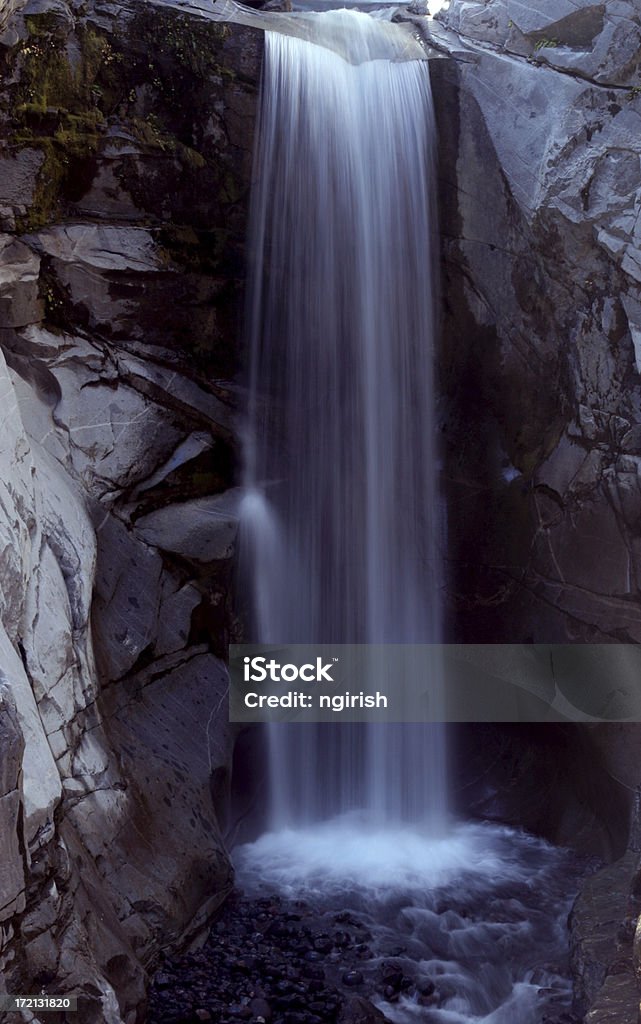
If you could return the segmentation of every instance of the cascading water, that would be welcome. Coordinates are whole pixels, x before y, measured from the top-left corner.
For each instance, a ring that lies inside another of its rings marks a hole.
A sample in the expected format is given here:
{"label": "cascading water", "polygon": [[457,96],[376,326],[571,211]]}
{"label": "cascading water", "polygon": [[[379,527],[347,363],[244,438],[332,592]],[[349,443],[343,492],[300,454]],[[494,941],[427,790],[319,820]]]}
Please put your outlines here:
{"label": "cascading water", "polygon": [[[408,32],[355,12],[340,11],[308,18],[301,38],[267,32],[252,211],[251,350],[246,483],[242,517],[254,595],[254,638],[265,643],[435,643],[441,639],[440,511],[436,482],[432,371],[435,312],[433,119],[427,61],[407,58]],[[235,851],[238,883],[251,896],[274,892],[284,918],[278,934],[287,936],[305,913],[311,922],[294,935],[288,959],[272,966],[273,947],[252,933],[251,946],[264,973],[274,1021],[334,1022],[336,1012],[308,1005],[306,987],[287,980],[314,969],[316,990],[346,974],[398,1024],[424,1020],[442,1024],[523,1024],[563,1020],[572,994],[567,974],[566,918],[580,868],[571,854],[499,825],[446,823],[443,738],[440,728],[426,725],[270,725],[272,831]],[[347,920],[355,930],[350,937],[334,929]]]}
{"label": "cascading water", "polygon": [[[405,57],[410,36],[398,27],[357,12],[339,11],[315,16],[318,44],[272,32],[267,32],[252,211],[252,247],[256,260],[251,287],[251,400],[247,445],[247,493],[242,512],[252,548],[257,640],[274,643],[431,643],[440,640],[439,506],[435,478],[432,366],[435,317],[434,218],[434,123],[427,60],[381,59]],[[333,813],[362,808],[387,820],[443,819],[445,798],[443,740],[438,726],[280,726],[271,728],[271,785],[275,822],[318,820]]]}

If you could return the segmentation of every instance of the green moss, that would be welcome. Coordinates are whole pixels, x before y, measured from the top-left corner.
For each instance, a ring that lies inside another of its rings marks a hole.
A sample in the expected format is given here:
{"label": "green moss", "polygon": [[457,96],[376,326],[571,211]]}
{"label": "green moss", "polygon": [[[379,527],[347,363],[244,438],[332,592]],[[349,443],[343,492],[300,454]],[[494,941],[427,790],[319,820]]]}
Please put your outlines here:
{"label": "green moss", "polygon": [[228,75],[233,74],[221,61],[220,46],[230,33],[229,26],[210,22],[204,22],[174,12],[155,9],[152,15],[143,14],[139,16],[133,29],[149,47],[147,51],[156,65],[167,59],[201,79],[224,73]]}
{"label": "green moss", "polygon": [[130,24],[126,43],[131,58],[132,50],[136,54],[130,64],[134,79],[152,85],[156,93],[154,112],[164,109],[168,118],[168,127],[172,126],[175,134],[176,123],[185,121],[185,99],[197,107],[203,96],[210,97],[212,80],[231,79],[236,76],[228,65],[223,45],[230,32],[229,26],[202,20],[167,10],[141,8]]}
{"label": "green moss", "polygon": [[224,177],[220,193],[222,202],[232,204],[239,202],[242,197],[242,190],[236,176],[228,172]]}
{"label": "green moss", "polygon": [[144,118],[131,117],[130,125],[134,134],[143,145],[176,155],[185,166],[192,170],[199,170],[206,166],[207,162],[203,155],[195,149],[181,142],[178,138],[165,128],[158,115],[151,114]]}
{"label": "green moss", "polygon": [[543,38],[539,38],[534,47],[535,52],[545,48],[555,48],[560,45],[559,41],[555,38],[541,37]]}
{"label": "green moss", "polygon": [[24,132],[21,137],[29,145],[42,151],[44,158],[38,177],[31,206],[27,214],[21,218],[17,218],[17,226],[19,231],[24,232],[38,229],[50,223],[52,213],[57,206],[60,190],[65,177],[67,168],[58,147],[52,139],[44,137],[40,138],[28,136]]}
{"label": "green moss", "polygon": [[[178,165],[178,174],[193,176],[210,167],[205,143],[199,140],[199,125],[206,123],[206,112],[211,110],[212,80],[232,79],[224,47],[230,28],[174,12],[142,7],[118,34],[108,36],[79,22],[69,36],[69,25],[52,12],[27,17],[28,38],[18,45],[9,110],[13,122],[8,141],[15,147],[28,145],[42,150],[44,159],[31,208],[19,226],[30,231],[54,220],[67,202],[79,198],[107,126],[113,118],[130,129],[143,147],[170,155]],[[232,174],[220,182],[220,197],[224,203],[236,203],[240,192]]]}
{"label": "green moss", "polygon": [[201,153],[189,146],[179,143],[178,146],[178,155],[181,161],[184,165],[192,170],[198,170],[204,168],[208,163]]}
{"label": "green moss", "polygon": [[60,34],[60,24],[55,15],[49,13],[26,17],[29,36],[21,46],[18,56],[19,77],[12,110],[14,127],[8,142],[16,146],[28,145],[43,151],[44,159],[39,175],[31,208],[18,226],[25,231],[41,227],[52,220],[65,193],[65,187],[77,174],[76,161],[86,161],[97,149],[105,122],[103,98],[106,93],[100,80],[108,79],[111,69],[119,62],[109,41],[91,29],[79,29],[77,39],[80,45],[80,59],[75,66],[70,63],[66,49],[66,38]]}
{"label": "green moss", "polygon": [[27,41],[22,50],[23,64],[19,94],[21,98],[16,107],[16,112],[19,116],[32,113],[44,113],[51,107],[66,107],[73,101],[74,89],[73,74],[64,54],[52,47],[41,36]]}
{"label": "green moss", "polygon": [[14,144],[38,149],[43,153],[44,159],[38,175],[32,203],[26,215],[18,220],[18,229],[25,232],[43,227],[54,219],[62,202],[79,177],[79,162],[84,162],[96,152],[101,137],[99,129],[102,122],[100,112],[90,112],[86,115],[74,115],[61,111],[60,120],[52,135],[39,135],[28,129],[17,130],[11,139]]}
{"label": "green moss", "polygon": [[60,33],[61,25],[59,16],[54,11],[49,11],[38,14],[25,15],[25,24],[30,37],[35,38],[40,38],[46,40],[55,35]]}
{"label": "green moss", "polygon": [[207,275],[215,275],[219,269],[220,261],[225,251],[228,241],[227,231],[216,229],[197,231],[193,226],[184,224],[173,224],[165,227],[159,232],[158,239],[159,248],[167,263],[175,263],[190,271]]}

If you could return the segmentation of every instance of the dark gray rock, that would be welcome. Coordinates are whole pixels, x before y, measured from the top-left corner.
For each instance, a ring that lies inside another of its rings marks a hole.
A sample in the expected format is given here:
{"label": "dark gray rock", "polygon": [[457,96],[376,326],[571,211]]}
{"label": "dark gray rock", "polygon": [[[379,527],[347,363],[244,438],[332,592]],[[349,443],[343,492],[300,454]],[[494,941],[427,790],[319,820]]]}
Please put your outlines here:
{"label": "dark gray rock", "polygon": [[[451,551],[448,587],[451,622],[457,640],[487,642],[638,642],[641,635],[641,498],[637,444],[641,416],[639,191],[641,184],[641,108],[637,84],[641,49],[641,20],[637,6],[624,0],[605,4],[538,1],[524,5],[453,0],[433,32],[433,43],[452,59],[431,64],[439,128],[445,324],[441,377]],[[591,1021],[636,1020],[639,1005],[633,977],[631,945],[620,947],[616,935],[628,912],[630,875],[619,867],[587,884],[572,917],[581,1012]],[[631,795],[639,784],[638,727],[631,724],[591,732],[607,773]]]}
{"label": "dark gray rock", "polygon": [[384,1024],[389,1019],[367,999],[359,996],[351,996],[342,1006],[338,1020],[339,1024]]}
{"label": "dark gray rock", "polygon": [[597,873],[586,881],[572,911],[570,922],[572,967],[575,981],[575,1009],[588,1024],[603,1024],[607,1021],[616,1021],[622,1024],[635,1024],[638,1016],[638,992],[632,964],[632,941],[633,929],[626,932],[624,925],[629,910],[628,903],[630,886],[638,855],[630,851],[621,860]]}
{"label": "dark gray rock", "polygon": [[24,741],[15,710],[9,701],[5,687],[0,685],[0,750],[2,754],[0,761],[0,839],[2,871],[0,875],[0,922],[4,922],[23,910],[25,905],[25,873],[24,852],[19,841],[19,820],[22,813],[20,783],[20,778]]}
{"label": "dark gray rock", "polygon": [[[641,382],[637,360],[640,305],[636,208],[641,180],[641,108],[626,54],[638,45],[638,13],[628,5],[568,5],[565,14],[543,0],[515,11],[500,0],[489,4],[452,3],[432,38],[452,59],[431,64],[441,143],[441,197],[446,315],[442,365],[444,435],[447,453],[446,488],[452,508],[450,602],[461,640],[637,641],[641,633],[638,524],[641,514],[636,462],[622,459],[623,444],[633,446],[641,414]],[[618,15],[629,18],[625,53],[611,43],[623,27]],[[593,61],[620,71],[603,83]],[[530,48],[511,47],[518,31]],[[558,46],[538,45],[553,35],[558,30]]]}
{"label": "dark gray rock", "polygon": [[81,1017],[90,1024],[133,1024],[143,1018],[146,964],[161,944],[189,942],[203,930],[230,887],[230,869],[220,832],[233,740],[225,717],[226,671],[220,659],[228,633],[229,542],[215,552],[216,564],[203,566],[196,550],[163,551],[135,531],[132,522],[191,502],[228,501],[235,470],[235,389],[227,382],[236,369],[253,126],[264,35],[256,27],[226,24],[203,6],[93,3],[73,10],[57,0],[31,0],[26,7],[5,3],[0,18],[7,73],[0,98],[0,279],[0,353],[4,415],[0,475],[0,644],[3,648],[0,713],[0,969],[9,991],[30,991],[34,978],[55,975],[62,987],[81,996]]}

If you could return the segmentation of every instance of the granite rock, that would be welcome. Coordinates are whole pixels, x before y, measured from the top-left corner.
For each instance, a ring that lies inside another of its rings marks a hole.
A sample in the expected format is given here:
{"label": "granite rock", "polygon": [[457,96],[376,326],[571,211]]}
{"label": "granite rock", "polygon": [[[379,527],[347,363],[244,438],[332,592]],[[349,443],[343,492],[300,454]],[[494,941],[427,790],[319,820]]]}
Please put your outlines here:
{"label": "granite rock", "polygon": [[146,971],[161,946],[195,941],[232,885],[223,832],[234,736],[226,720],[227,671],[221,658],[232,626],[228,600],[234,538],[215,543],[206,565],[192,545],[145,534],[138,524],[157,516],[181,523],[185,505],[225,510],[231,524],[235,505],[237,331],[241,306],[245,224],[263,33],[182,4],[94,3],[71,9],[61,0],[28,0],[28,4],[5,3],[0,10],[0,42],[6,54],[0,117],[0,355],[3,443],[0,456],[0,968],[7,991],[27,991],[55,976],[59,991],[79,994],[81,1019],[89,1024],[133,1024],[144,1019]]}

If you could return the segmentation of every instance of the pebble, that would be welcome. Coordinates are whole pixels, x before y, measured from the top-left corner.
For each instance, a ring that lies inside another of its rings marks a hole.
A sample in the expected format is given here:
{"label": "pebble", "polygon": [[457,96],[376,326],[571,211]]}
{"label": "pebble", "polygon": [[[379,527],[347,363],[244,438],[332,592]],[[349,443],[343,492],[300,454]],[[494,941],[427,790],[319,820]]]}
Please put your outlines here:
{"label": "pebble", "polygon": [[[252,900],[235,893],[226,903],[204,946],[193,954],[164,956],[150,988],[147,1024],[196,1024],[201,1021],[227,1024],[362,1024],[365,1020],[382,1024],[389,1020],[370,1003],[377,993],[391,1009],[404,991],[413,995],[418,1007],[435,1007],[440,997],[430,977],[414,979],[411,975],[417,965],[406,959],[406,947],[386,943],[383,962],[372,950],[372,937],[356,913],[331,911],[311,904],[271,897]],[[548,1004],[545,1024],[579,1024],[578,1019],[565,1010],[559,1017]]]}
{"label": "pebble", "polygon": [[364,977],[361,971],[349,971],[343,974],[342,979],[345,984],[351,987],[363,984]]}
{"label": "pebble", "polygon": [[[365,985],[365,960],[372,952],[364,940],[370,937],[362,922],[352,913],[328,913],[308,903],[270,898],[251,900],[235,894],[226,904],[220,919],[213,927],[205,945],[195,953],[165,957],[150,988],[148,1024],[196,1024],[200,1021],[214,1021],[218,1024],[336,1024],[356,987]],[[375,970],[373,964],[370,970],[372,994],[375,988]]]}
{"label": "pebble", "polygon": [[272,1015],[271,1007],[269,1003],[265,998],[257,997],[250,1002],[249,1007],[255,1017],[261,1018],[266,1021],[270,1019]]}

